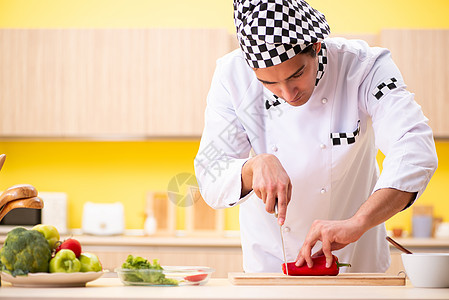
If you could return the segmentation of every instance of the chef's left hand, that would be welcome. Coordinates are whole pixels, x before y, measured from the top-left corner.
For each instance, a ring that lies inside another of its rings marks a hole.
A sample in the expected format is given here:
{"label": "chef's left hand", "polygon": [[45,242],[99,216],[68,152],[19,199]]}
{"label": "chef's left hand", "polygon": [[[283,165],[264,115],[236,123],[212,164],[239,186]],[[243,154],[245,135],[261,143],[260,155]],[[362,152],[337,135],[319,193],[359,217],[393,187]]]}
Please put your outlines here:
{"label": "chef's left hand", "polygon": [[335,221],[323,220],[315,220],[312,225],[306,237],[303,245],[299,252],[296,261],[296,266],[302,266],[305,261],[310,269],[313,265],[311,252],[317,241],[321,241],[322,245],[321,249],[312,256],[325,255],[326,257],[326,267],[330,267],[333,259],[332,255],[332,251],[341,249],[349,244],[358,240],[363,235],[364,231],[355,220],[353,218],[346,220],[339,220]]}

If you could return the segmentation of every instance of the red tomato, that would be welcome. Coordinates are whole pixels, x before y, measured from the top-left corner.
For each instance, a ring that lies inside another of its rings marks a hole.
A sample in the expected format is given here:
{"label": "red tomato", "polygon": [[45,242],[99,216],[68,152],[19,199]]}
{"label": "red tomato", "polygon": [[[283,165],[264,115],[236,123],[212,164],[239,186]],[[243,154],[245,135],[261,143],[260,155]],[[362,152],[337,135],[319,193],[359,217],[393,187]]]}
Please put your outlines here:
{"label": "red tomato", "polygon": [[207,276],[209,274],[198,274],[194,275],[186,276],[184,279],[188,281],[194,282],[198,282],[204,280]]}
{"label": "red tomato", "polygon": [[80,256],[82,251],[80,242],[79,241],[75,239],[69,238],[61,243],[56,249],[56,253],[63,249],[67,249],[72,250],[75,254],[77,258]]}

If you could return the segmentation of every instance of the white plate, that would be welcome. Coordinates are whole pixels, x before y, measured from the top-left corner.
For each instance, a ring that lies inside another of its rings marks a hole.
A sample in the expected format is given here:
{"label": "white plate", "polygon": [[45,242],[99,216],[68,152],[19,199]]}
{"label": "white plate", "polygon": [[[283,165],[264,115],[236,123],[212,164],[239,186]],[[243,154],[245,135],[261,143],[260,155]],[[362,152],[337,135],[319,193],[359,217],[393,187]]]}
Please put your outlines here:
{"label": "white plate", "polygon": [[30,287],[76,287],[85,286],[87,282],[97,279],[103,275],[103,271],[98,272],[88,272],[66,273],[30,273],[26,276],[18,276],[14,277],[8,273],[2,272],[1,275],[1,280],[11,283],[13,286]]}

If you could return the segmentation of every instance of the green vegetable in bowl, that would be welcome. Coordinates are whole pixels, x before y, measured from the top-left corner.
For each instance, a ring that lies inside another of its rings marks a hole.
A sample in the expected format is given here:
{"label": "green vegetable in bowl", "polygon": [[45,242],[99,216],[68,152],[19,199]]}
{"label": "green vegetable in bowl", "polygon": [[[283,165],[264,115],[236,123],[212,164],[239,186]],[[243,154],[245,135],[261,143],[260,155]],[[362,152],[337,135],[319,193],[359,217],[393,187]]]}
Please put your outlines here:
{"label": "green vegetable in bowl", "polygon": [[51,250],[49,244],[43,234],[35,230],[28,230],[22,227],[16,227],[8,233],[4,244],[0,252],[0,259],[2,267],[2,271],[7,272],[14,276],[19,275],[26,275],[29,273],[44,272],[48,272],[49,266],[49,262],[51,258]]}
{"label": "green vegetable in bowl", "polygon": [[[159,264],[157,259],[154,259],[152,264],[147,260],[141,257],[137,256],[129,255],[125,262],[122,265],[122,269],[126,269],[128,271],[124,274],[125,278],[125,281],[132,282],[142,282],[149,283],[157,285],[178,285],[178,281],[174,279],[166,278],[163,272],[162,273],[163,268]],[[146,270],[160,270],[155,272],[145,271]],[[128,270],[136,270],[134,272]]]}

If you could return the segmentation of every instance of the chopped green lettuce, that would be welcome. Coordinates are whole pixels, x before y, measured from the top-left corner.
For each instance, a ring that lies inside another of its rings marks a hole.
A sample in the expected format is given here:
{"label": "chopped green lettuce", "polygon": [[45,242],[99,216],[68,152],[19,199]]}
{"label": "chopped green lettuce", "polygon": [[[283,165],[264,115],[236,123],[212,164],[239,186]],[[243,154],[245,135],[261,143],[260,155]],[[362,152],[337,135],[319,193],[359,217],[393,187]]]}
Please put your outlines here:
{"label": "chopped green lettuce", "polygon": [[[137,256],[129,255],[126,260],[122,265],[122,269],[127,269],[128,271],[124,272],[124,277],[125,281],[132,282],[140,282],[152,284],[157,285],[178,285],[178,281],[174,279],[166,278],[164,273],[162,272],[163,268],[159,264],[157,259],[154,259],[152,264],[147,260],[141,257]],[[153,272],[137,271],[138,270],[162,270],[158,272]],[[136,270],[135,272],[128,270]]]}

